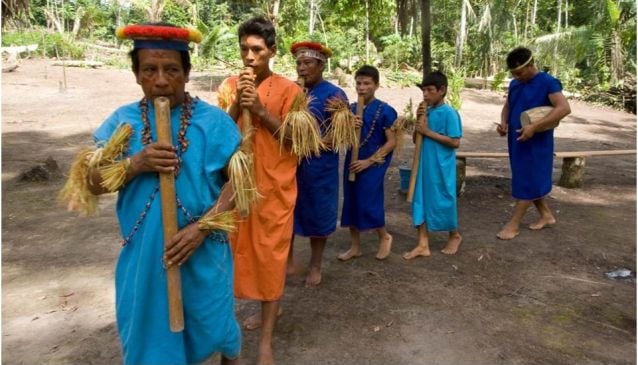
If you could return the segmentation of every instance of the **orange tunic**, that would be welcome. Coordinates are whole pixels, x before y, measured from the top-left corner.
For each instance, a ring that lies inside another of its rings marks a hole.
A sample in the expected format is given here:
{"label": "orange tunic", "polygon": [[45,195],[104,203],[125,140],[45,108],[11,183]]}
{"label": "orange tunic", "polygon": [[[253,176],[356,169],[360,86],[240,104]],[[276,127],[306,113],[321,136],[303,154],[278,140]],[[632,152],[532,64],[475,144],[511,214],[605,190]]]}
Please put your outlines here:
{"label": "orange tunic", "polygon": [[[255,131],[253,139],[253,147],[257,188],[261,197],[251,209],[250,215],[239,223],[237,233],[230,237],[234,258],[234,290],[236,298],[264,301],[278,300],[283,294],[285,280],[286,264],[292,236],[293,214],[297,192],[296,179],[297,157],[286,148],[281,146],[278,141],[257,117],[253,116],[252,121]],[[270,114],[283,121],[291,107],[296,96],[302,92],[298,85],[279,75],[274,74],[261,82],[257,89],[260,100]],[[225,107],[235,99],[238,77],[234,76],[223,81],[218,94],[220,106]]]}

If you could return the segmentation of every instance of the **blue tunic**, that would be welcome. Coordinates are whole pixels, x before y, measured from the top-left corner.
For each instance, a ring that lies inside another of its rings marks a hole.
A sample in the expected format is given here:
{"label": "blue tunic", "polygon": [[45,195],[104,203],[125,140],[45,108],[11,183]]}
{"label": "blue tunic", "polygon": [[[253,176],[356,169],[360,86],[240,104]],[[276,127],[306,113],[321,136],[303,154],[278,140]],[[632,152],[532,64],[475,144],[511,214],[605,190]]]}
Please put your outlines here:
{"label": "blue tunic", "polygon": [[[339,184],[338,171],[339,153],[332,151],[322,151],[320,156],[302,160],[297,169],[297,182],[298,194],[294,214],[294,234],[309,237],[326,237],[336,230],[338,202],[338,192]],[[311,98],[309,109],[319,124],[322,136],[326,134],[331,122],[329,113],[326,109],[327,100],[337,97],[347,102],[347,97],[341,89],[329,82],[324,80],[308,90]]]}
{"label": "blue tunic", "polygon": [[516,130],[521,129],[520,114],[528,109],[541,106],[552,106],[548,95],[562,91],[562,85],[557,79],[544,72],[539,72],[531,80],[526,83],[514,80],[510,83],[508,97],[509,116],[508,121],[508,144],[512,177],[512,195],[515,199],[526,200],[534,200],[544,197],[551,191],[552,183],[553,154],[554,150],[553,129],[537,133],[530,139],[522,142],[516,140],[521,134]]}
{"label": "blue tunic", "polygon": [[[385,226],[384,202],[384,190],[383,185],[384,177],[392,157],[392,152],[387,155],[383,164],[374,164],[365,170],[357,174],[354,183],[348,180],[351,151],[348,151],[345,159],[344,170],[344,197],[341,221],[341,227],[354,227],[360,230],[381,228]],[[360,141],[359,156],[360,160],[366,159],[373,155],[377,150],[387,142],[385,130],[391,127],[397,118],[397,113],[392,107],[385,103],[375,99],[364,108]],[[352,103],[351,107],[352,111],[356,112],[356,103]]]}
{"label": "blue tunic", "polygon": [[[142,173],[131,180],[119,191],[116,209],[122,236],[132,235],[120,253],[115,272],[117,325],[122,345],[124,363],[137,365],[190,364],[202,362],[217,351],[232,359],[239,355],[241,336],[234,312],[232,255],[225,235],[219,232],[211,233],[181,268],[181,275],[185,328],[183,332],[172,333],[169,328],[166,274],[162,261],[164,239],[163,235],[158,177],[157,173]],[[222,172],[232,154],[238,147],[241,137],[235,123],[221,109],[197,100],[186,136],[190,143],[187,150],[182,156],[183,162],[175,182],[176,194],[184,209],[178,208],[178,227],[182,228],[207,211],[216,202],[225,179]],[[104,143],[121,123],[130,123],[134,131],[127,155],[132,156],[144,148],[141,138],[143,127],[140,109],[137,102],[118,108],[95,132],[94,137],[98,144]],[[171,110],[172,137],[175,146],[180,122],[181,106]],[[156,141],[154,110],[151,104],[149,111],[152,139]],[[133,229],[147,205],[149,210],[135,232]]]}
{"label": "blue tunic", "polygon": [[[418,170],[412,205],[413,219],[413,225],[418,226],[425,223],[428,231],[449,231],[456,230],[458,226],[456,198],[456,150],[424,136],[420,157]],[[460,116],[456,110],[447,104],[443,104],[427,108],[428,127],[435,132],[453,138],[462,138],[462,128]]]}

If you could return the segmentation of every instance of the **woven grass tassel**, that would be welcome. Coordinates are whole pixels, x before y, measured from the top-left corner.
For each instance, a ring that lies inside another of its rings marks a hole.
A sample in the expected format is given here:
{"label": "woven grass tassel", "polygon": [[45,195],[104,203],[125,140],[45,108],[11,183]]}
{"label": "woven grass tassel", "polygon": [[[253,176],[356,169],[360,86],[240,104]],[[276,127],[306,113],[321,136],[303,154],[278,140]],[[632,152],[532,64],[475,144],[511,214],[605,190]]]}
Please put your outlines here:
{"label": "woven grass tassel", "polygon": [[66,205],[67,210],[80,212],[81,215],[93,215],[97,210],[98,197],[89,190],[88,184],[89,162],[95,151],[86,149],[77,154],[73,161],[69,172],[69,176],[63,188],[58,195],[58,200],[61,204]]}
{"label": "woven grass tassel", "polygon": [[[103,180],[101,186],[112,192],[117,190],[124,182],[130,161],[116,161],[128,147],[128,143],[133,132],[132,127],[128,124],[122,124],[117,129],[104,147],[93,150],[83,150],[77,155],[72,163],[67,181],[58,196],[58,200],[67,206],[68,211],[77,211],[84,215],[94,214],[97,210],[98,197],[89,190],[88,176],[91,168],[98,168]],[[109,182],[105,182],[104,170],[108,171],[106,177]]]}
{"label": "woven grass tassel", "polygon": [[296,96],[291,109],[278,129],[280,146],[284,146],[287,139],[290,139],[292,147],[292,152],[298,156],[299,160],[303,158],[309,158],[313,156],[320,156],[321,150],[325,148],[321,138],[321,134],[314,116],[309,112],[308,107],[310,99],[302,93]]}
{"label": "woven grass tassel", "polygon": [[258,192],[255,174],[252,140],[254,133],[254,129],[250,120],[250,113],[244,111],[242,117],[242,131],[243,135],[241,144],[239,150],[234,153],[229,162],[229,178],[234,190],[234,194],[232,198],[235,202],[236,207],[242,217],[245,217],[249,214],[251,206],[258,200],[260,196]]}
{"label": "woven grass tassel", "polygon": [[359,137],[356,132],[354,115],[351,111],[347,102],[339,98],[333,98],[328,100],[326,110],[331,113],[331,123],[327,133],[330,139],[333,150],[345,153],[346,151],[359,143]]}
{"label": "woven grass tassel", "polygon": [[201,230],[218,230],[226,232],[235,232],[236,230],[235,213],[232,211],[226,211],[217,213],[209,212],[203,217],[198,221],[198,228]]}
{"label": "woven grass tassel", "polygon": [[100,185],[108,191],[111,192],[115,192],[124,184],[128,170],[130,166],[130,160],[128,157],[127,159],[99,167],[98,170],[102,180]]}

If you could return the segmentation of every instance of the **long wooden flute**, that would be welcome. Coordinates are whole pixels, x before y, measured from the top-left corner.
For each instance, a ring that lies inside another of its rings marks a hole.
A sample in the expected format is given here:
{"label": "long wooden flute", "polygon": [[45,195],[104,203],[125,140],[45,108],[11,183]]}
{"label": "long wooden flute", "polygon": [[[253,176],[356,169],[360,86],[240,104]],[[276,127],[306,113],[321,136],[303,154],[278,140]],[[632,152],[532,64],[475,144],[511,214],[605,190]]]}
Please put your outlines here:
{"label": "long wooden flute", "polygon": [[[159,173],[164,241],[164,247],[166,247],[172,238],[178,231],[177,222],[175,182],[173,172]],[[184,328],[184,320],[182,296],[180,270],[179,266],[173,265],[166,269],[167,284],[168,290],[169,318],[170,330],[173,332],[181,332]],[[172,145],[172,137],[170,121],[170,102],[168,98],[164,97],[157,97],[154,101],[156,125],[158,142],[162,142]]]}
{"label": "long wooden flute", "polygon": [[[415,146],[414,154],[410,178],[408,191],[407,196],[407,202],[412,202],[414,193],[420,160],[422,145],[423,135],[416,131]],[[424,111],[424,114],[417,120],[417,124],[422,122],[425,118],[426,111]]]}
{"label": "long wooden flute", "polygon": [[[352,149],[351,158],[351,163],[358,160],[361,128],[356,128],[356,133],[359,137]],[[363,115],[364,103],[364,97],[359,95],[357,103],[356,115],[361,119]],[[354,182],[356,178],[356,173],[349,171],[348,181]]]}

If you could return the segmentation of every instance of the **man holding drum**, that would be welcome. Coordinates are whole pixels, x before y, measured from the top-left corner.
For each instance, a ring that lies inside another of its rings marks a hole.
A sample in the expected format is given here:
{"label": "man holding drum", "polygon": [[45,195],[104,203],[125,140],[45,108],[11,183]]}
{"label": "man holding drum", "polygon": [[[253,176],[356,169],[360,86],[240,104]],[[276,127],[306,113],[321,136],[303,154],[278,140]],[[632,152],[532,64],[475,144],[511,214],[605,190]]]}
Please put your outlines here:
{"label": "man holding drum", "polygon": [[[539,230],[556,222],[556,220],[547,204],[546,197],[551,192],[554,144],[553,129],[547,129],[571,112],[569,104],[562,92],[562,85],[557,79],[544,72],[539,72],[534,63],[532,52],[526,48],[520,47],[511,51],[507,57],[507,65],[514,79],[509,86],[508,95],[501,114],[501,122],[497,127],[497,132],[502,136],[507,135],[512,177],[512,196],[517,200],[511,219],[497,234],[498,239],[507,240],[515,238],[519,233],[519,226],[529,206],[533,204],[540,214],[540,219],[528,226],[532,230]],[[531,124],[521,125],[521,114],[533,108],[552,105],[551,111]]]}

